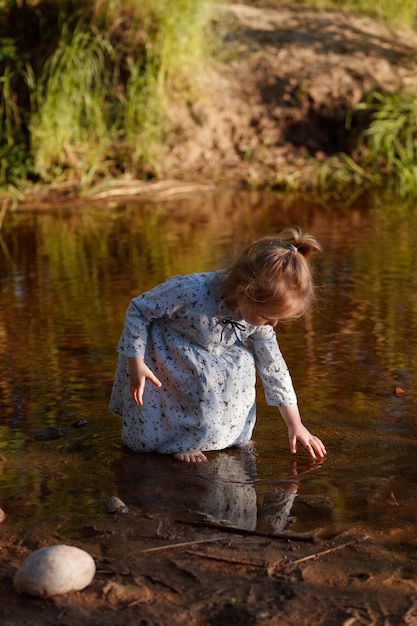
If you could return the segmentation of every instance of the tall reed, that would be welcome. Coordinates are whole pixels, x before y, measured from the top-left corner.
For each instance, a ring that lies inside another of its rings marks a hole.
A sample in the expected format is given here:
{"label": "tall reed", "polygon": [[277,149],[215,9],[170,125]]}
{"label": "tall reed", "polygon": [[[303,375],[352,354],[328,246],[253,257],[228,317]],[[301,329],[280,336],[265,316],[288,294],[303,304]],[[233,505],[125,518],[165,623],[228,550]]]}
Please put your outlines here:
{"label": "tall reed", "polygon": [[24,177],[32,168],[28,162],[30,157],[24,126],[28,118],[28,113],[18,105],[15,92],[16,84],[20,82],[26,85],[27,90],[33,88],[34,80],[30,65],[24,62],[19,56],[14,40],[8,37],[2,37],[0,48],[0,186],[8,186],[16,184],[20,177]]}
{"label": "tall reed", "polygon": [[154,0],[151,12],[144,22],[147,26],[147,32],[154,32],[154,36],[147,38],[141,63],[133,56],[127,57],[128,76],[124,106],[124,126],[129,158],[129,170],[139,164],[157,172],[163,153],[162,137],[167,128],[168,103],[176,98],[192,98],[198,89],[198,70],[208,56],[207,27],[209,17],[208,4],[206,0]]}
{"label": "tall reed", "polygon": [[84,182],[91,182],[96,172],[102,169],[109,144],[109,137],[106,118],[107,98],[109,83],[107,72],[107,63],[112,51],[111,46],[101,35],[77,30],[67,43],[63,40],[46,64],[34,94],[31,139],[35,166],[43,179],[60,177],[66,169],[71,169],[73,175],[79,176]]}
{"label": "tall reed", "polygon": [[365,166],[377,170],[396,187],[401,195],[412,194],[417,194],[417,89],[412,89],[393,94],[384,94],[380,92],[372,92],[370,102],[366,107],[376,107],[369,126],[362,134],[362,141],[366,150],[364,161]]}

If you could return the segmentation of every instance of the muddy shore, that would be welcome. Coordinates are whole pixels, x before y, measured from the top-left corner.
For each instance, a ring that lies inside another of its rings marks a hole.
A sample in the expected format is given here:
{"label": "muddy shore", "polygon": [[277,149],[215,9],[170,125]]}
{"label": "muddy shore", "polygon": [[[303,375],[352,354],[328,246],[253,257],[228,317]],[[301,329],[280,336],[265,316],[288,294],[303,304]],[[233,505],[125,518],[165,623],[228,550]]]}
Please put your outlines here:
{"label": "muddy shore", "polygon": [[[329,529],[324,525],[312,533],[298,533],[286,528],[283,534],[273,535],[264,531],[248,530],[221,523],[196,511],[176,511],[143,509],[129,502],[128,512],[115,514],[104,511],[85,519],[69,516],[52,516],[48,521],[28,523],[19,528],[10,519],[1,526],[0,590],[3,600],[0,610],[0,621],[3,626],[45,626],[82,624],[88,626],[184,626],[235,625],[290,626],[336,626],[417,624],[416,584],[417,566],[413,547],[412,529],[394,529],[389,536],[358,529],[352,531]],[[97,571],[92,584],[84,590],[44,599],[17,594],[12,586],[14,573],[27,555],[41,546],[64,543],[74,545],[88,551],[95,559]],[[172,459],[172,472],[178,462]]]}

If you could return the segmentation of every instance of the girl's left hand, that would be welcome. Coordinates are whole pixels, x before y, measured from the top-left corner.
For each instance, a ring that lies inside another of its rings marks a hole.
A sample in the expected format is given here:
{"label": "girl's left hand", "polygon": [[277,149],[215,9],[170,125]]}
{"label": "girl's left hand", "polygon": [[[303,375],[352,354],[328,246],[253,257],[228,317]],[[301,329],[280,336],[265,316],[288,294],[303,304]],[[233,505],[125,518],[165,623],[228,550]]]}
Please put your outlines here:
{"label": "girl's left hand", "polygon": [[322,441],[317,437],[311,434],[306,427],[302,423],[298,407],[295,403],[294,405],[280,406],[279,409],[281,414],[287,426],[291,452],[295,454],[297,450],[297,442],[301,443],[308,452],[312,459],[323,458],[326,454],[326,449]]}
{"label": "girl's left hand", "polygon": [[297,442],[301,443],[313,459],[326,457],[326,449],[322,441],[317,437],[311,434],[308,430],[302,423],[295,425],[288,425],[288,433],[291,451],[294,455],[297,451]]}

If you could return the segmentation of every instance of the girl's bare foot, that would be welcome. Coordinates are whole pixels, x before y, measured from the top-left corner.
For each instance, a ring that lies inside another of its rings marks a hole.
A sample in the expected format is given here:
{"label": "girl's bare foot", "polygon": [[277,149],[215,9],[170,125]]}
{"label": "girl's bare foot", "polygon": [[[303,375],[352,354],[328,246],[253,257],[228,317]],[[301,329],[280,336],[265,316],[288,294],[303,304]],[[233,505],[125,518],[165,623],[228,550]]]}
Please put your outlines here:
{"label": "girl's bare foot", "polygon": [[198,450],[190,450],[186,452],[181,452],[173,454],[174,458],[178,459],[178,460],[187,462],[196,463],[203,462],[207,461],[207,457],[203,453],[202,451]]}

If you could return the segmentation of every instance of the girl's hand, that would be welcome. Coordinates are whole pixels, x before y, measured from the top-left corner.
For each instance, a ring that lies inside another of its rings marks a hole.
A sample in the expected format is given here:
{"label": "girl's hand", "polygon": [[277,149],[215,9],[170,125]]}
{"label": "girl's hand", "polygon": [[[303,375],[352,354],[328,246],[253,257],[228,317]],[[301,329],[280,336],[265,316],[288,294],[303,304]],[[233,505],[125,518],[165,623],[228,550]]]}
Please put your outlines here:
{"label": "girl's hand", "polygon": [[146,365],[143,359],[139,358],[128,358],[130,381],[130,392],[136,404],[143,405],[143,396],[146,380],[150,380],[156,387],[161,387],[162,383]]}
{"label": "girl's hand", "polygon": [[290,445],[290,450],[294,455],[297,451],[297,442],[301,443],[312,459],[323,458],[326,454],[326,449],[322,441],[317,437],[313,435],[305,428],[303,424],[296,425],[288,425],[288,434]]}
{"label": "girl's hand", "polygon": [[322,441],[317,437],[311,434],[302,422],[297,405],[281,406],[280,408],[280,412],[287,425],[291,452],[295,454],[297,450],[297,442],[301,443],[308,452],[312,459],[323,458],[326,454],[326,449]]}

